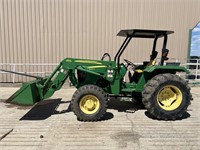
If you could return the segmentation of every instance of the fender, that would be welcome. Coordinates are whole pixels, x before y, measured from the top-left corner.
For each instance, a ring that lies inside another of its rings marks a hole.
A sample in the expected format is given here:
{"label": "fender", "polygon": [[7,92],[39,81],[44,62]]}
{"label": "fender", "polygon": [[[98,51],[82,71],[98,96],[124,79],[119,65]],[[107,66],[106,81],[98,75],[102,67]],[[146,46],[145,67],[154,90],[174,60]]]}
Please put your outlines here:
{"label": "fender", "polygon": [[171,72],[169,71],[174,72],[186,72],[188,75],[190,72],[190,71],[184,67],[182,66],[149,66],[145,68],[144,71],[144,72],[148,72],[149,73],[153,72],[157,70],[157,71],[162,70],[163,71],[167,70],[167,72]]}
{"label": "fender", "polygon": [[176,72],[184,72],[188,74],[189,72],[190,74],[190,71],[184,67],[180,66],[149,66],[145,68],[142,73],[138,82],[136,86],[136,92],[140,92],[143,91],[144,86],[148,81],[150,79],[154,76],[160,74],[165,73],[169,73],[176,74]]}

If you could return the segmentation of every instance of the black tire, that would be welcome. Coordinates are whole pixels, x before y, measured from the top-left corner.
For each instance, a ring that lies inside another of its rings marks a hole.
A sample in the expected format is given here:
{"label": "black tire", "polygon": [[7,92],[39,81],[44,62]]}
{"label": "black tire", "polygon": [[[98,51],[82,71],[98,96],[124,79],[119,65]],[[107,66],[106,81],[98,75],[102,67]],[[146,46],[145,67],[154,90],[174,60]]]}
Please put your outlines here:
{"label": "black tire", "polygon": [[[76,90],[72,97],[71,106],[72,110],[77,117],[78,120],[83,121],[95,121],[99,120],[103,117],[106,112],[107,108],[107,95],[102,88],[99,87],[95,85],[86,85],[81,87],[77,90]],[[82,104],[86,104],[88,102],[85,102],[91,100],[91,96],[95,101],[98,101],[98,107],[96,103],[95,106],[93,102],[93,105],[92,110],[88,110],[82,106]],[[84,103],[84,99],[86,98],[86,100]],[[88,97],[90,99],[87,99],[87,95]],[[94,110],[93,108],[94,106]],[[84,112],[85,111],[87,112]]]}
{"label": "black tire", "polygon": [[[145,107],[150,114],[159,119],[166,120],[174,120],[182,117],[185,113],[187,109],[187,108],[190,104],[190,100],[192,100],[192,97],[190,92],[190,88],[185,80],[176,75],[167,73],[168,74],[160,74],[154,77],[150,80],[147,83],[144,87],[144,89],[142,93],[142,101]],[[171,97],[166,98],[169,94],[167,90],[169,89],[173,92],[175,96],[175,97],[174,101],[170,100]],[[168,105],[164,105],[161,101],[165,98],[166,103],[168,101],[173,101]],[[164,93],[163,91],[163,97],[159,97],[161,94],[163,89]],[[164,92],[163,88],[164,89],[166,90]],[[168,109],[169,106],[169,111]]]}

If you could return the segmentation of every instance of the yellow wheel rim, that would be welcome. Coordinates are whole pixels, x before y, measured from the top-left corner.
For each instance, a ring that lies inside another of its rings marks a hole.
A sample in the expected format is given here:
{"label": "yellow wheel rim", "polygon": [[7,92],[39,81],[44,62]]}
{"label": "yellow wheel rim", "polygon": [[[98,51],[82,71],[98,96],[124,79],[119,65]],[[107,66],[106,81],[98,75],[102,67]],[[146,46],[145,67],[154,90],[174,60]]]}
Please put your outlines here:
{"label": "yellow wheel rim", "polygon": [[176,109],[181,105],[182,101],[182,93],[178,87],[171,85],[170,85],[163,87],[158,93],[157,97],[157,101],[160,107],[165,110],[167,111],[171,111]]}
{"label": "yellow wheel rim", "polygon": [[81,111],[85,113],[86,114],[93,114],[95,113],[99,110],[100,106],[100,102],[98,98],[96,96],[92,95],[84,95],[86,96],[82,97],[79,104]]}

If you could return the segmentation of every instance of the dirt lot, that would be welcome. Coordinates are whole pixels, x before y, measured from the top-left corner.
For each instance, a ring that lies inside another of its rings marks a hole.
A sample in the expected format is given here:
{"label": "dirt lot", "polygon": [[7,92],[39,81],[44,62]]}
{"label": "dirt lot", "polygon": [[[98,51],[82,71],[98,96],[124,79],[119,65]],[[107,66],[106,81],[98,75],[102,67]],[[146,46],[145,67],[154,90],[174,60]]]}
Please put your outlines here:
{"label": "dirt lot", "polygon": [[18,88],[12,88],[0,87],[0,150],[9,149],[23,150],[27,149],[48,150],[53,149],[57,150],[61,149],[65,150],[76,149],[78,150],[83,149],[91,150],[98,149],[102,150],[105,149],[117,149],[146,150],[157,149],[161,150],[164,149],[171,150],[169,149],[184,150],[200,150],[200,87],[193,87],[192,92],[194,99],[188,109],[188,113],[182,119],[174,121],[159,121],[149,116],[145,109],[143,109],[141,105],[137,105],[132,103],[118,100],[115,99],[116,103],[113,103],[114,99],[110,102],[108,111],[102,121],[94,122],[83,122],[77,121],[76,117],[71,111],[69,106],[71,97],[75,89],[69,88],[60,90],[50,99],[37,104],[31,107],[19,107],[4,103],[4,101]]}

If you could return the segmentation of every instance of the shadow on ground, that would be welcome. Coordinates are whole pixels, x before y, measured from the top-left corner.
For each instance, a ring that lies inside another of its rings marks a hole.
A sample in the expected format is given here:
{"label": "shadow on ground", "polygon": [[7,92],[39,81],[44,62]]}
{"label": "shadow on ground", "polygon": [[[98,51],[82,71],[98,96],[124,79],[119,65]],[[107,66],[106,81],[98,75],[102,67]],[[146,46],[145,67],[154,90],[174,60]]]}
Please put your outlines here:
{"label": "shadow on ground", "polygon": [[71,111],[69,107],[67,110],[61,111],[57,111],[58,106],[63,103],[70,103],[70,101],[61,101],[61,98],[57,99],[45,100],[38,103],[29,110],[20,120],[42,120],[46,119],[52,115],[66,113]]}
{"label": "shadow on ground", "polygon": [[145,109],[144,106],[140,100],[136,100],[132,101],[131,99],[115,98],[113,98],[115,97],[111,98],[108,104],[108,109],[111,109],[118,110],[118,112],[122,112],[133,113],[138,110]]}

